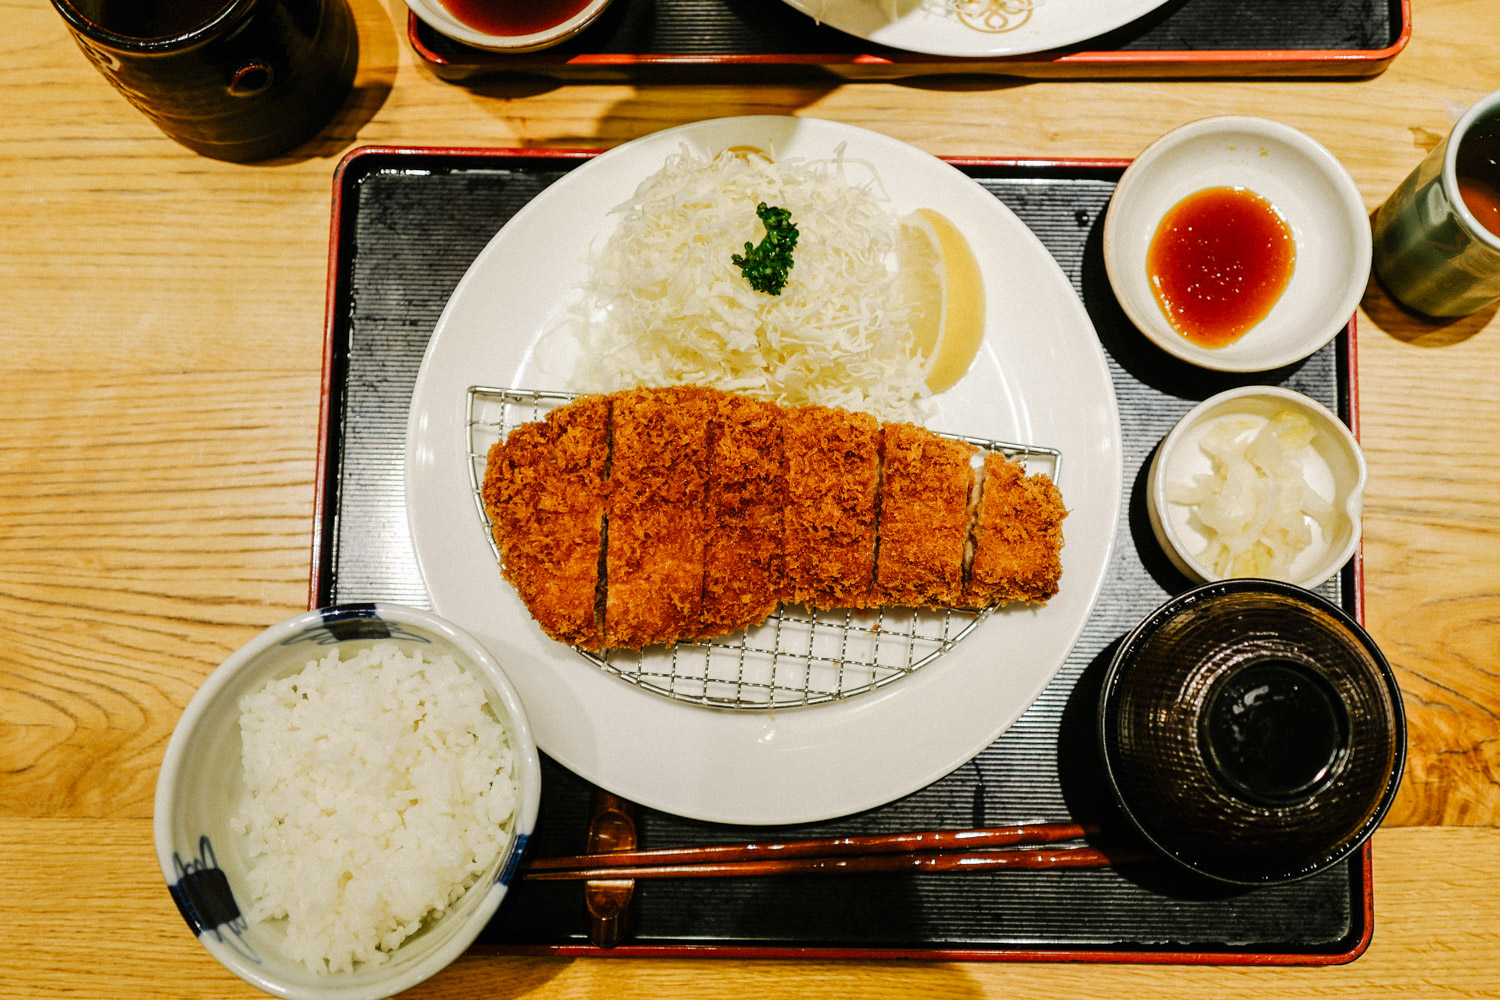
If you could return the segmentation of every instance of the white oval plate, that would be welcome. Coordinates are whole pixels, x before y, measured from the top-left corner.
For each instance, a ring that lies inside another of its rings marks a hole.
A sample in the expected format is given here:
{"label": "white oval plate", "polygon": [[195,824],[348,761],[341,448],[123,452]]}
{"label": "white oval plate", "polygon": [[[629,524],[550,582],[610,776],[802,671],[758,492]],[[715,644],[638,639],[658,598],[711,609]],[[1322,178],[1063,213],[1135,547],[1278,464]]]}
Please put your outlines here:
{"label": "white oval plate", "polygon": [[[409,420],[404,470],[408,513],[417,560],[436,610],[485,642],[520,691],[540,748],[586,780],[645,806],[715,823],[772,824],[816,821],[881,805],[927,785],[972,758],[1020,716],[1062,666],[1091,612],[1109,564],[1121,503],[1121,434],[1112,382],[1092,323],[1064,274],[1030,230],[993,196],[958,170],[922,151],[878,133],[828,121],[767,116],[709,120],[656,133],[604,153],[547,188],[513,217],[476,258],[439,318],[416,380]],[[899,682],[843,702],[785,711],[726,711],[693,706],[641,691],[544,635],[498,571],[470,490],[465,398],[471,385],[564,389],[539,361],[538,345],[562,320],[567,299],[585,279],[588,247],[615,225],[609,213],[685,144],[705,154],[747,144],[786,158],[826,159],[845,143],[845,155],[874,163],[898,213],[929,206],[953,219],[972,244],[985,278],[988,330],[976,364],[958,385],[933,400],[932,429],[1059,448],[1063,454],[1060,486],[1068,506],[1061,591],[1047,606],[997,611],[946,655]]]}
{"label": "white oval plate", "polygon": [[992,57],[1025,54],[1063,47],[1112,31],[1162,6],[1167,0],[784,0],[791,6],[834,28],[877,44],[912,52],[955,57]]}

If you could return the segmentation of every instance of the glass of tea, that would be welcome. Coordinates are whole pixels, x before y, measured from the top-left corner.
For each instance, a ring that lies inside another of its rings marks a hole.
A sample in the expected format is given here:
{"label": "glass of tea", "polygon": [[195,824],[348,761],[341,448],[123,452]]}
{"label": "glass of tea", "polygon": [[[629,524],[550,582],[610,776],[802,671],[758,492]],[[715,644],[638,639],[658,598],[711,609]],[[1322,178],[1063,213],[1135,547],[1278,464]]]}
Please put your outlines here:
{"label": "glass of tea", "polygon": [[1450,133],[1412,172],[1377,211],[1374,222],[1373,266],[1378,280],[1395,299],[1416,310],[1437,317],[1465,316],[1500,300],[1500,91],[1482,98],[1465,113]]}
{"label": "glass of tea", "polygon": [[176,141],[200,154],[231,161],[258,160],[284,152],[316,134],[333,116],[349,93],[357,66],[358,42],[352,14],[345,0],[52,0],[82,51],[126,99]]}

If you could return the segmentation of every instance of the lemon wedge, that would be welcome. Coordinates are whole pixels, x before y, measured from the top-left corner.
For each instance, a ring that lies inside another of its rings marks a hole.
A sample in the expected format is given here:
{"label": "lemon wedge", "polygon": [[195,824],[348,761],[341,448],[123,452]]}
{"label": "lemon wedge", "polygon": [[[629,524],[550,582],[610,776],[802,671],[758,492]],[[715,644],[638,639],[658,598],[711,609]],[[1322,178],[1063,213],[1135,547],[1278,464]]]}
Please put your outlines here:
{"label": "lemon wedge", "polygon": [[947,217],[931,209],[920,208],[902,218],[900,226],[899,265],[899,291],[903,301],[912,303],[911,348],[914,355],[923,359],[926,382],[933,393],[941,392],[958,382],[973,363],[984,333],[984,296],[983,281],[976,258],[966,239]]}

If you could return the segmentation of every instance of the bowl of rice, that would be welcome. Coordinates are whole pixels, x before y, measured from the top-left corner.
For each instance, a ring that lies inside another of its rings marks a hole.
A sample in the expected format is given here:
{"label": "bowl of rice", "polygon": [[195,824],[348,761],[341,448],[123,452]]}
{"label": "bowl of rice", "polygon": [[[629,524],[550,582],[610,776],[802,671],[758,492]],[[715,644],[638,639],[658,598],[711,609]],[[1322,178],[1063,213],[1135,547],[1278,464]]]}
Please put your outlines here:
{"label": "bowl of rice", "polygon": [[377,602],[312,610],[270,627],[222,662],[191,699],[169,742],[157,785],[154,818],[155,847],[171,896],[200,942],[233,973],[268,993],[281,997],[374,1000],[403,991],[437,973],[468,947],[496,911],[516,873],[536,816],[540,791],[539,760],[522,703],[494,657],[471,636],[428,611]]}

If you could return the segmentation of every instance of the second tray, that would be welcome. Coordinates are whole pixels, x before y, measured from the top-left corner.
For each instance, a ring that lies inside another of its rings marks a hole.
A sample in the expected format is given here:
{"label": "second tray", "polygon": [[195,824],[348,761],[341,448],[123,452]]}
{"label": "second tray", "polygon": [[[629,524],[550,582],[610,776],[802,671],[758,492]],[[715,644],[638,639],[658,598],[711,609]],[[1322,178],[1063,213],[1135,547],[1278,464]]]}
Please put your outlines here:
{"label": "second tray", "polygon": [[854,79],[885,79],[937,74],[996,74],[1025,77],[1367,76],[1377,74],[1403,49],[1411,33],[1410,0],[1256,0],[1171,0],[1149,15],[1105,35],[1066,49],[998,58],[947,58],[886,49],[824,26],[779,0],[616,0],[597,23],[564,45],[526,55],[486,52],[451,40],[411,15],[408,22],[409,41],[420,59],[439,75],[452,80],[493,73],[543,74],[571,80],[627,79],[668,81],[724,77],[764,79],[807,75]]}

